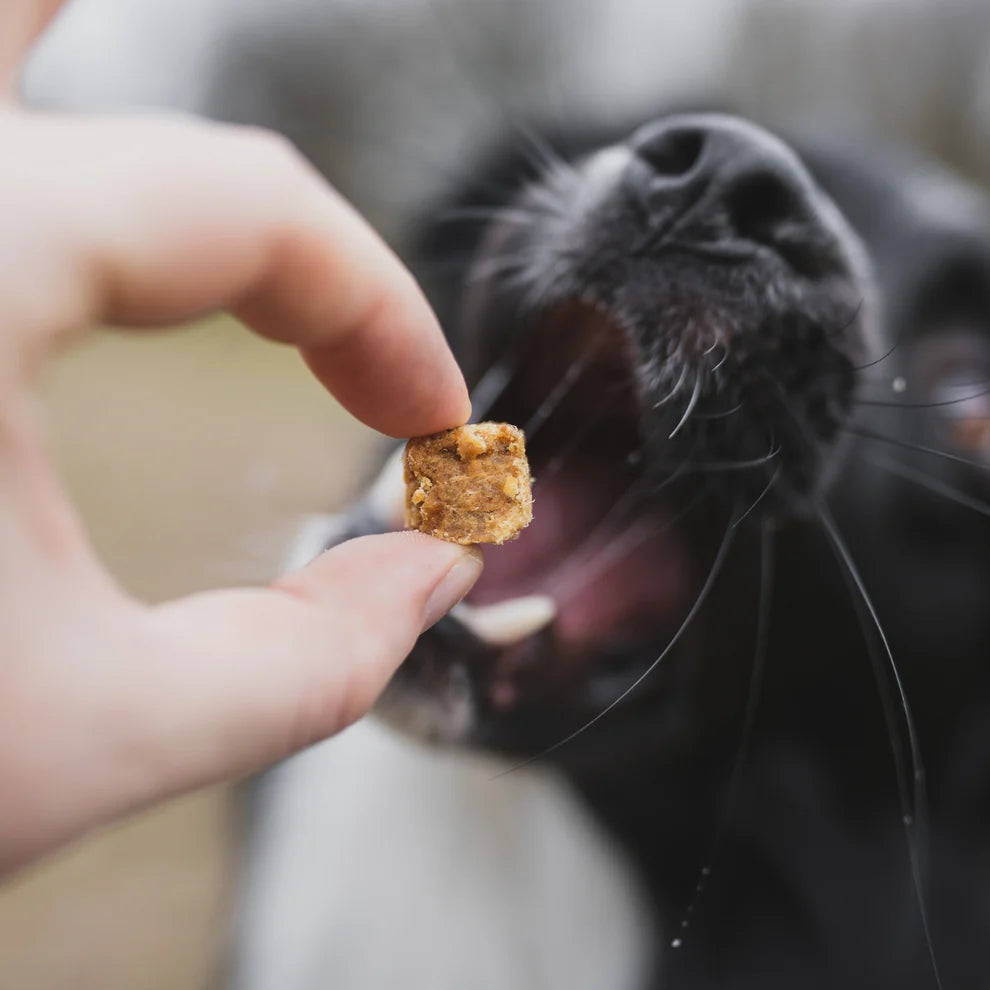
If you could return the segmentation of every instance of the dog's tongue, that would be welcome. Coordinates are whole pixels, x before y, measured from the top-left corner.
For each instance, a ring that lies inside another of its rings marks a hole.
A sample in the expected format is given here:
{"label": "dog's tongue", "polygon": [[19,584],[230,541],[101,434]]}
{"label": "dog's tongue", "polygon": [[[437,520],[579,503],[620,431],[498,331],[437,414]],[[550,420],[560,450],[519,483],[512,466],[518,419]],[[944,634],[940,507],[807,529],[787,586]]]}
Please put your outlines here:
{"label": "dog's tongue", "polygon": [[565,643],[580,645],[627,641],[655,630],[684,604],[687,582],[687,555],[658,512],[637,507],[632,497],[623,498],[629,490],[627,479],[596,476],[594,465],[584,470],[562,471],[537,481],[534,491],[534,520],[515,542],[485,549],[485,570],[468,598],[469,604],[486,605],[529,595],[547,595],[556,603],[556,633]]}

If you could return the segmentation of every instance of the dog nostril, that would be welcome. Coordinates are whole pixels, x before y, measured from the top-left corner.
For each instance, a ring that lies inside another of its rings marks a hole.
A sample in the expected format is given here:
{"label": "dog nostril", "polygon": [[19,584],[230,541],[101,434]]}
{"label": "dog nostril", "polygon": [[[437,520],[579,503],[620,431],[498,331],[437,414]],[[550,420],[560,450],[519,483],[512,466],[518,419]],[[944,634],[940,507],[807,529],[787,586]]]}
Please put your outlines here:
{"label": "dog nostril", "polygon": [[626,177],[633,201],[646,207],[652,239],[643,242],[652,246],[660,235],[686,243],[693,241],[753,257],[765,257],[768,249],[800,276],[812,278],[834,271],[837,259],[824,236],[813,183],[792,152],[758,128],[730,118],[711,115],[693,115],[652,122],[633,134],[629,147],[633,154]]}
{"label": "dog nostril", "polygon": [[731,225],[737,235],[756,242],[773,245],[777,234],[783,225],[800,219],[804,208],[796,190],[783,178],[768,171],[762,171],[738,179],[726,193],[725,203]]}
{"label": "dog nostril", "polygon": [[671,177],[681,177],[691,172],[701,157],[705,143],[705,135],[703,130],[693,127],[667,127],[645,135],[642,140],[637,142],[635,148],[637,155],[650,165],[652,169],[658,176]]}

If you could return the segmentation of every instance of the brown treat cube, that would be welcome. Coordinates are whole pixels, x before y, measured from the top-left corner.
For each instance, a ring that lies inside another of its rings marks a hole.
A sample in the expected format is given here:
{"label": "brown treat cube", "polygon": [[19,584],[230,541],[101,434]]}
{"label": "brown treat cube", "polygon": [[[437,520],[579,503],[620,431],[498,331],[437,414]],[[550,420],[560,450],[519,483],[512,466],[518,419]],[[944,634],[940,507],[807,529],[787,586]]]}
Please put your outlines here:
{"label": "brown treat cube", "polygon": [[444,540],[461,544],[493,543],[499,544],[516,537],[532,520],[531,482],[522,430],[508,424],[489,422],[464,426],[429,436],[410,439],[405,449],[404,474],[407,488],[406,525]]}

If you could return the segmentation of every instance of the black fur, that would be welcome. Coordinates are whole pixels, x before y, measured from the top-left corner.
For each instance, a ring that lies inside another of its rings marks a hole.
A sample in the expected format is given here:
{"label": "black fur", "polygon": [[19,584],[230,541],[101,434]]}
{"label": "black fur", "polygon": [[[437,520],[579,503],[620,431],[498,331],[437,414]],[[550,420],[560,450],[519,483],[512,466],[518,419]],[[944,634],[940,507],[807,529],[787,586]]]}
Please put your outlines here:
{"label": "black fur", "polygon": [[[928,988],[969,987],[990,986],[990,953],[982,936],[990,917],[990,713],[989,522],[990,404],[981,396],[990,375],[990,211],[981,195],[931,166],[898,153],[808,143],[801,156],[730,118],[663,119],[632,135],[549,135],[553,158],[529,141],[492,159],[478,183],[426,229],[415,261],[473,383],[500,367],[508,381],[482,414],[538,425],[531,442],[539,519],[541,481],[563,458],[576,467],[566,485],[609,484],[605,501],[629,500],[624,520],[655,519],[682,565],[672,605],[638,613],[628,625],[570,641],[550,630],[507,652],[482,645],[451,617],[424,636],[388,692],[386,711],[444,695],[455,672],[471,693],[472,724],[457,740],[527,759],[548,749],[635,865],[652,895],[657,918],[655,987]],[[544,422],[538,407],[573,366],[590,355],[573,385]],[[874,606],[911,708],[906,714],[870,604]],[[649,669],[649,677],[588,730],[575,734]],[[477,211],[501,206],[505,213],[478,223]],[[722,550],[726,561],[701,594]]]}

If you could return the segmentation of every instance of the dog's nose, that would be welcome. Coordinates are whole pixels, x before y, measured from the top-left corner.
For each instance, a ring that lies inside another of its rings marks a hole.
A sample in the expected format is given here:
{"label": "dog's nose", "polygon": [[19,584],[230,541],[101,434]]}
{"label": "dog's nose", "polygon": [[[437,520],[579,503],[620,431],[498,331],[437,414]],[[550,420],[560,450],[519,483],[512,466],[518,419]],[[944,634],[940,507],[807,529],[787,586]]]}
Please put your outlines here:
{"label": "dog's nose", "polygon": [[782,228],[808,219],[812,183],[803,165],[783,143],[757,126],[730,117],[701,115],[672,117],[646,125],[633,134],[630,145],[634,154],[625,180],[633,193],[646,204],[656,225],[692,230],[704,239],[749,241],[773,246]]}

